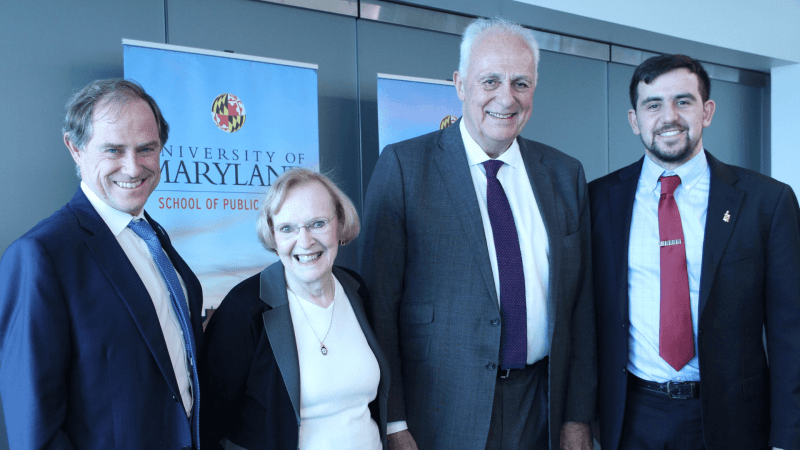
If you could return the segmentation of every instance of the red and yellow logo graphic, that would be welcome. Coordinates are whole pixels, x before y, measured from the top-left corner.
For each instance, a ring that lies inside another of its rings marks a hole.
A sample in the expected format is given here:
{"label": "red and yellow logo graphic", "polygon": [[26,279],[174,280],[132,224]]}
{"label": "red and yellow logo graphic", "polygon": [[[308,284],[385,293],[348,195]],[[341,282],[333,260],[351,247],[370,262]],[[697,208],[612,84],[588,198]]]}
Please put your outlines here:
{"label": "red and yellow logo graphic", "polygon": [[450,115],[446,115],[441,121],[439,127],[440,130],[448,127],[454,124],[458,119],[456,116]]}
{"label": "red and yellow logo graphic", "polygon": [[212,118],[219,129],[226,132],[232,133],[240,130],[245,122],[245,109],[241,100],[232,94],[225,93],[216,97],[212,105]]}

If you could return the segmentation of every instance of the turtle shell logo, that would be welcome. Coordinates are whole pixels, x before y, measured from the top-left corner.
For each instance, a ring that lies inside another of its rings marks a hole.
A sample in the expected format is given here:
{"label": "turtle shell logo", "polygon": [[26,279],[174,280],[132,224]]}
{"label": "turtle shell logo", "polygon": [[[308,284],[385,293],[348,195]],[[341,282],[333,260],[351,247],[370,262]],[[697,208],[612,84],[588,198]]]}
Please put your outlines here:
{"label": "turtle shell logo", "polygon": [[446,115],[441,121],[439,127],[440,130],[444,129],[452,125],[456,122],[458,118],[456,116],[450,115]]}
{"label": "turtle shell logo", "polygon": [[213,102],[211,111],[214,122],[219,129],[226,132],[231,133],[239,131],[245,123],[245,108],[241,100],[232,94],[225,93],[216,97]]}

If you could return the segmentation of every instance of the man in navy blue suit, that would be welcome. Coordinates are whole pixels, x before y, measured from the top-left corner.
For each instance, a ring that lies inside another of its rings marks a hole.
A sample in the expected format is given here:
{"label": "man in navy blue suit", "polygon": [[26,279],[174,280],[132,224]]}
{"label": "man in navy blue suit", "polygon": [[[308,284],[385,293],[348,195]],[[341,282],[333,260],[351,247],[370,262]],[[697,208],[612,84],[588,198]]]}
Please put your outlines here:
{"label": "man in navy blue suit", "polygon": [[11,449],[197,449],[199,393],[193,356],[201,344],[202,291],[198,280],[172,246],[164,230],[144,211],[144,205],[160,180],[159,154],[168,136],[168,126],[154,100],[138,85],[122,79],[93,81],[68,102],[63,139],[77,165],[82,183],[70,202],[11,244],[0,261],[0,387]]}
{"label": "man in navy blue suit", "polygon": [[790,186],[750,170],[724,164],[703,148],[703,130],[711,124],[716,106],[710,95],[710,79],[700,63],[685,55],[662,55],[648,59],[635,70],[630,86],[631,109],[627,114],[634,133],[641,137],[646,155],[637,162],[590,183],[593,271],[598,333],[598,412],[602,450],[729,450],[800,449],[800,207]]}

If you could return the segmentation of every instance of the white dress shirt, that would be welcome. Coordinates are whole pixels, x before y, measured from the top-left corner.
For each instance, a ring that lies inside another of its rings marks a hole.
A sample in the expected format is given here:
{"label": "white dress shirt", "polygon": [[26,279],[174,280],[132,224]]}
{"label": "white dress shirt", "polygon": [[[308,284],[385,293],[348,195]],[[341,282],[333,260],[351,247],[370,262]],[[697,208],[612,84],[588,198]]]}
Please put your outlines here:
{"label": "white dress shirt", "polygon": [[[505,163],[497,173],[497,177],[503,187],[510,205],[517,231],[522,259],[526,293],[527,331],[527,364],[532,364],[550,354],[550,340],[547,317],[553,311],[548,311],[549,267],[549,244],[545,227],[520,151],[518,143],[515,139],[509,149],[496,159]],[[500,281],[492,229],[487,207],[487,180],[484,167],[482,163],[490,159],[468,132],[462,119],[460,123],[461,133],[480,210],[491,264],[498,301],[500,301]]]}
{"label": "white dress shirt", "polygon": [[[635,196],[630,232],[629,249],[628,286],[630,315],[628,368],[631,373],[640,378],[661,383],[669,381],[700,381],[697,341],[699,293],[704,236],[710,184],[710,173],[705,154],[702,150],[694,158],[672,171],[665,170],[645,156]],[[695,348],[694,357],[678,372],[659,356],[660,300],[660,258],[658,208],[661,191],[659,177],[663,175],[679,175],[681,182],[674,194],[680,213],[686,252],[693,334]]]}
{"label": "white dress shirt", "polygon": [[[81,188],[87,198],[114,235],[146,288],[154,305],[165,340],[187,416],[191,414],[193,399],[191,392],[191,373],[188,364],[182,330],[172,303],[168,287],[145,242],[131,229],[127,226],[131,220],[145,220],[142,212],[136,217],[113,208],[101,200],[85,183],[81,181]],[[184,293],[184,298],[188,298],[185,286],[180,274],[176,272]]]}

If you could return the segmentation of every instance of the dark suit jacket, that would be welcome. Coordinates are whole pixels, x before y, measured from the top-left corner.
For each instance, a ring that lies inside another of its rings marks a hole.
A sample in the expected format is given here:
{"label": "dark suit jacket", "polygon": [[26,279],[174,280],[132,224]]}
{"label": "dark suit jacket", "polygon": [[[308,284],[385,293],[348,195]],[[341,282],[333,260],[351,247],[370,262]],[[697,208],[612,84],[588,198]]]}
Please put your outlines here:
{"label": "dark suit jacket", "polygon": [[[800,449],[800,211],[795,195],[789,186],[749,170],[724,164],[706,152],[711,176],[700,285],[698,343],[704,437],[707,450],[763,449],[770,445],[786,449]],[[625,408],[628,354],[628,244],[635,192],[643,162],[639,161],[590,183],[595,294],[598,324],[599,390],[598,402],[603,450],[618,449]],[[762,341],[764,326],[769,350],[769,366]],[[727,213],[730,217],[728,223],[722,219]]]}
{"label": "dark suit jacket", "polygon": [[[300,385],[297,349],[287,294],[284,268],[281,262],[276,262],[260,273],[245,280],[232,289],[212,316],[206,330],[206,345],[200,359],[200,383],[204,387],[201,417],[201,441],[203,450],[222,449],[219,443],[224,437],[245,450],[297,450],[300,421]],[[333,273],[343,287],[367,341],[378,362],[381,374],[376,400],[369,405],[373,418],[378,425],[382,442],[386,448],[386,404],[388,396],[389,370],[387,363],[369,326],[363,303],[369,296],[360,276],[351,270],[334,266]]]}
{"label": "dark suit jacket", "polygon": [[[484,449],[488,435],[499,359],[500,334],[499,307],[482,221],[458,122],[447,129],[385,147],[379,159],[366,194],[360,252],[360,270],[374,299],[370,307],[377,336],[390,362],[392,383],[389,404],[389,421],[405,420],[420,449]],[[577,160],[543,144],[518,138],[520,149],[547,232],[549,244],[549,332],[553,335],[550,357],[550,439],[557,450],[562,421],[591,421],[595,402],[596,372],[594,307],[592,299],[588,195],[582,166]]]}
{"label": "dark suit jacket", "polygon": [[[0,386],[10,446],[14,449],[177,449],[192,446],[192,432],[181,401],[177,383],[159,321],[150,296],[118,242],[80,188],[71,201],[10,245],[0,262]],[[197,346],[202,344],[201,308],[202,292],[199,281],[174,249],[162,228],[147,216],[168,256],[185,283]]]}

